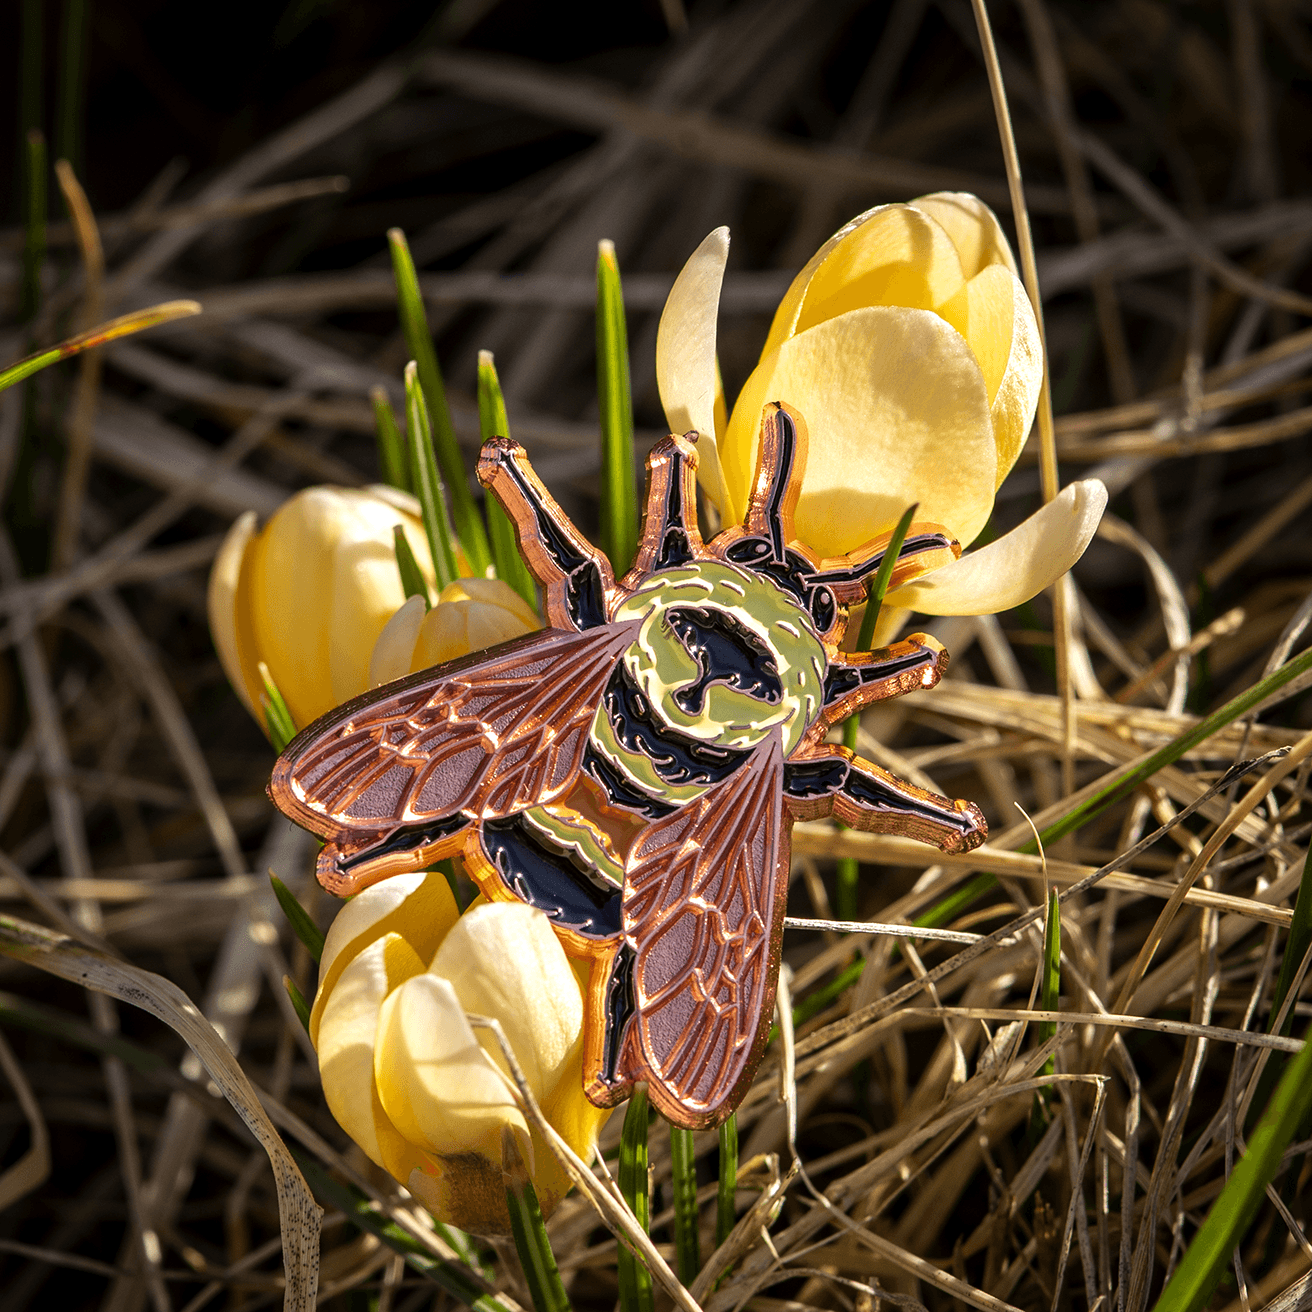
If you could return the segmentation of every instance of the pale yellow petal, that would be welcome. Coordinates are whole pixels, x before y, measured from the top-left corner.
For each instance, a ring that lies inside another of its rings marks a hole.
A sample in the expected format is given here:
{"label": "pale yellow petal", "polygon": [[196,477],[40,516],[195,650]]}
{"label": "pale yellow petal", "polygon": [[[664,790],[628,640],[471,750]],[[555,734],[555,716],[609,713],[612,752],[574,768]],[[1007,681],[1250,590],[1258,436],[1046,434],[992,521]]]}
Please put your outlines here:
{"label": "pale yellow petal", "polygon": [[980,364],[990,399],[998,452],[997,483],[998,487],[1019,457],[1033,420],[1042,381],[1042,349],[1037,322],[1028,296],[1017,276],[1000,264],[991,264],[971,279],[956,296],[938,310],[966,339]]}
{"label": "pale yellow petal", "polygon": [[954,295],[964,282],[960,258],[946,231],[927,215],[907,205],[888,205],[871,210],[844,228],[822,248],[802,276],[808,277],[800,296],[796,296],[797,279],[776,314],[763,353],[763,358],[787,339],[836,316],[867,306],[897,306],[925,310],[934,309]]}
{"label": "pale yellow petal", "polygon": [[425,669],[465,655],[469,652],[467,613],[468,603],[452,602],[437,605],[430,610],[421,624],[413,656],[413,666],[416,670]]}
{"label": "pale yellow petal", "polygon": [[971,615],[996,613],[1024,603],[1060,577],[1080,558],[1095,532],[1107,501],[1107,491],[1099,480],[1084,480],[1068,486],[1053,500],[1006,535],[955,562],[925,576],[909,586],[888,594],[887,604],[935,615]]}
{"label": "pale yellow petal", "polygon": [[408,598],[386,623],[371,652],[368,678],[370,687],[377,687],[410,673],[413,667],[413,656],[418,633],[426,612],[424,599],[418,595]]}
{"label": "pale yellow petal", "polygon": [[920,197],[911,202],[912,206],[933,218],[947,233],[958,251],[964,276],[969,279],[989,265],[1000,264],[1016,274],[1017,266],[1006,237],[993,211],[974,194],[960,192],[939,192]]}
{"label": "pale yellow petal", "polygon": [[768,401],[785,401],[800,410],[809,431],[809,456],[796,515],[797,536],[824,557],[843,554],[894,526],[909,504],[919,502],[917,518],[943,524],[963,545],[973,540],[989,517],[995,489],[997,456],[987,395],[979,366],[963,338],[933,311],[875,307],[850,312],[793,337],[759,364],[744,387],[730,420],[723,453],[726,482],[745,500],[754,461],[761,410]]}
{"label": "pale yellow petal", "polygon": [[[555,1090],[563,1063],[577,1055],[581,1042],[584,1004],[575,975],[547,916],[541,911],[522,903],[494,902],[466,913],[446,936],[433,959],[429,971],[450,981],[464,1010],[498,1019],[536,1097],[543,1099]],[[480,1041],[497,1064],[504,1067],[504,1059],[492,1034],[480,1034]]]}
{"label": "pale yellow petal", "polygon": [[384,1166],[374,1092],[374,1054],[380,1010],[385,998],[406,980],[422,973],[424,965],[412,947],[398,934],[386,934],[352,957],[335,981],[325,1005],[320,1009],[316,1043],[325,1098],[339,1124],[373,1161]]}
{"label": "pale yellow petal", "polygon": [[460,915],[444,875],[434,872],[415,872],[391,877],[371,886],[343,904],[327,932],[319,969],[319,983],[310,1018],[310,1036],[317,1043],[321,1013],[339,977],[351,960],[372,943],[393,932],[405,938],[423,963],[427,963]]}
{"label": "pale yellow petal", "polygon": [[253,640],[248,613],[238,611],[238,592],[243,563],[256,526],[256,514],[247,510],[234,521],[215,558],[208,582],[207,601],[210,630],[220,662],[231,685],[249,712],[258,719],[262,718],[257,710],[261,688],[256,665],[258,657],[252,647]]}
{"label": "pale yellow petal", "polygon": [[468,577],[456,580],[443,590],[440,597],[441,602],[463,599],[506,611],[522,626],[517,632],[527,632],[542,627],[542,621],[537,614],[511,586],[502,580],[485,578]]}
{"label": "pale yellow petal", "polygon": [[671,431],[679,435],[695,429],[701,436],[698,447],[698,479],[709,497],[719,506],[722,497],[716,448],[715,404],[717,387],[716,342],[719,300],[729,247],[729,229],[721,226],[708,235],[685,264],[669,294],[659,323],[656,348],[656,369],[658,388]]}
{"label": "pale yellow petal", "polygon": [[514,1102],[510,1084],[484,1052],[469,1025],[452,984],[432,974],[421,974],[409,979],[385,999],[380,1012],[373,1073],[385,1113],[405,1140],[438,1154],[478,1152],[498,1163],[501,1158],[501,1129],[508,1125],[522,1137],[526,1154],[530,1154],[527,1127]]}

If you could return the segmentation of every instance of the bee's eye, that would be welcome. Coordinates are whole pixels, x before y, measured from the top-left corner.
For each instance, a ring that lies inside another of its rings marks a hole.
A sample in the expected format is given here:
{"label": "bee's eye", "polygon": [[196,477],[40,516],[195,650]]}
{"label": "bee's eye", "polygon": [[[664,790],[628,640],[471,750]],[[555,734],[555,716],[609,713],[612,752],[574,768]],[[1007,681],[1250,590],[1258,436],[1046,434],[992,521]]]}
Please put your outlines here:
{"label": "bee's eye", "polygon": [[813,622],[820,633],[827,632],[836,620],[836,604],[832,593],[828,587],[818,587],[812,591],[809,601],[809,608]]}

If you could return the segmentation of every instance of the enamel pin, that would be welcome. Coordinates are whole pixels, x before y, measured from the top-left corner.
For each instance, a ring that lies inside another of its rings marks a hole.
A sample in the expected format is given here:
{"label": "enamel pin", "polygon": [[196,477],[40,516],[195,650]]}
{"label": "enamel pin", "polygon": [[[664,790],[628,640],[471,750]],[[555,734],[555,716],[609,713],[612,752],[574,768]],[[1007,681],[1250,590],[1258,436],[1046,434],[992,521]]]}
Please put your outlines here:
{"label": "enamel pin", "polygon": [[[535,475],[518,443],[496,438],[484,446],[477,473],[516,524],[521,552],[544,592],[549,628],[393,682],[335,709],[304,730],[279,757],[268,791],[287,817],[326,840],[316,867],[321,884],[340,896],[457,854],[486,898],[524,901],[549,915],[568,952],[594,962],[586,1008],[583,1073],[587,1097],[600,1106],[616,1105],[641,1080],[668,1121],[690,1129],[718,1125],[736,1108],[761,1060],[774,1003],[783,931],[792,822],[833,815],[855,829],[909,836],[948,851],[967,851],[983,843],[987,827],[976,805],[923,791],[824,739],[829,728],[872,702],[937,684],[949,659],[940,644],[923,634],[868,653],[840,653],[850,604],[863,599],[889,540],[887,534],[845,557],[821,560],[793,538],[793,512],[807,455],[804,424],[787,406],[766,407],[747,520],[703,544],[696,525],[694,442],[671,435],[652,450],[642,540],[632,569],[617,582],[607,559],[580,535]],[[956,558],[960,548],[940,526],[917,523],[903,543],[892,587]]]}

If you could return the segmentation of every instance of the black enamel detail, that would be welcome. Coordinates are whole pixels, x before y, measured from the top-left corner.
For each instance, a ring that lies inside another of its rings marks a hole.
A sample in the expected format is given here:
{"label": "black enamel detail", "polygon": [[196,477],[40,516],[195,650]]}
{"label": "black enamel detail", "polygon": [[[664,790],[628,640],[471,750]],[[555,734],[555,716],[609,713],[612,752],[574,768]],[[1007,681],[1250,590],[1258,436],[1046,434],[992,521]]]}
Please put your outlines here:
{"label": "black enamel detail", "polygon": [[624,808],[650,820],[658,819],[673,813],[677,808],[673,805],[662,802],[633,786],[616,768],[610,761],[603,757],[589,744],[585,751],[582,768],[600,787],[613,805]]}
{"label": "black enamel detail", "polygon": [[618,1061],[625,1030],[636,1012],[633,977],[634,950],[622,941],[616,952],[610,976],[607,982],[605,1007],[606,1021],[600,1076],[609,1085],[616,1084]]}
{"label": "black enamel detail", "polygon": [[662,619],[700,666],[701,675],[695,683],[674,693],[674,700],[686,714],[697,715],[703,708],[708,687],[713,683],[722,683],[772,706],[779,705],[783,691],[775,659],[766,644],[731,615],[713,608],[679,606],[668,609]]}
{"label": "black enamel detail", "polygon": [[819,797],[832,795],[841,789],[846,781],[849,769],[847,761],[841,755],[784,764],[784,794],[798,800],[809,800]]}
{"label": "black enamel detail", "polygon": [[407,826],[396,829],[384,839],[362,850],[339,861],[339,867],[345,874],[360,865],[385,856],[412,851],[422,846],[453,835],[471,823],[470,817],[459,812],[436,823],[420,826]]}
{"label": "black enamel detail", "polygon": [[902,656],[861,666],[831,665],[827,670],[824,686],[824,705],[830,706],[863,685],[879,682],[889,677],[936,664],[939,653],[930,648],[918,648]]}
{"label": "black enamel detail", "polygon": [[481,845],[508,889],[522,901],[545,912],[554,922],[592,938],[606,939],[620,932],[620,889],[582,869],[567,856],[552,849],[517,816],[498,821],[484,820],[481,829]]}

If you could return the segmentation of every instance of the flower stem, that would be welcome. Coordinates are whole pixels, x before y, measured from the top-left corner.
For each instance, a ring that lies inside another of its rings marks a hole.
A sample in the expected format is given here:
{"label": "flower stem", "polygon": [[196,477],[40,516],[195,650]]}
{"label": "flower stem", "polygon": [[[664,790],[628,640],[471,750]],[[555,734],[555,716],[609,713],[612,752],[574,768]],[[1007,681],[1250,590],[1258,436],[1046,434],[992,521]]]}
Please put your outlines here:
{"label": "flower stem", "polygon": [[[645,1084],[638,1083],[630,1097],[622,1132],[618,1172],[618,1188],[645,1232],[649,1227],[650,1213],[648,1154],[649,1105]],[[618,1252],[618,1274],[621,1312],[654,1312],[652,1278],[642,1259],[621,1241]]]}
{"label": "flower stem", "polygon": [[694,1136],[692,1131],[671,1124],[670,1129],[675,1240],[677,1259],[677,1270],[680,1280],[686,1285],[691,1285],[701,1267],[698,1227],[697,1189]]}
{"label": "flower stem", "polygon": [[719,1190],[717,1199],[716,1244],[717,1248],[725,1242],[735,1223],[736,1184],[738,1169],[738,1138],[735,1115],[731,1114],[719,1127]]}
{"label": "flower stem", "polygon": [[536,1193],[521,1160],[511,1132],[506,1130],[505,1137],[509,1142],[505,1175],[507,1203],[514,1241],[528,1288],[536,1312],[569,1312],[571,1305],[563,1285],[546,1230]]}
{"label": "flower stem", "polygon": [[627,333],[620,276],[613,243],[605,239],[598,244],[596,322],[598,397],[602,435],[601,522],[602,545],[618,578],[630,568],[638,541],[638,507],[634,468],[632,403]]}

